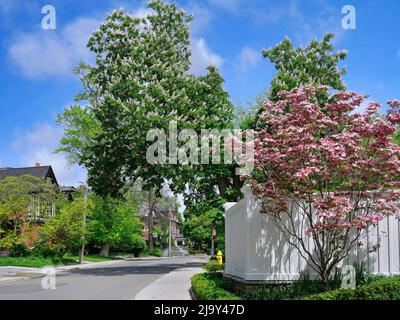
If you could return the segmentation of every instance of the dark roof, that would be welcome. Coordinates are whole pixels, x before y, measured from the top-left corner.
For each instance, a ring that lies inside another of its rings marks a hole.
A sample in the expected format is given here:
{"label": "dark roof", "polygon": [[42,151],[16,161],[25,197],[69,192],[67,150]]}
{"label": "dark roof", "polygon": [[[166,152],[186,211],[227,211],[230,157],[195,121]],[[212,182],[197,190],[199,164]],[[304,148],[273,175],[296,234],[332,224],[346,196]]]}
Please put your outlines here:
{"label": "dark roof", "polygon": [[0,168],[0,179],[4,179],[8,177],[13,176],[31,175],[38,178],[50,178],[52,179],[54,183],[58,185],[58,183],[51,166],[35,166],[35,167],[13,168]]}
{"label": "dark roof", "polygon": [[60,186],[60,190],[64,192],[73,192],[77,189],[73,186]]}

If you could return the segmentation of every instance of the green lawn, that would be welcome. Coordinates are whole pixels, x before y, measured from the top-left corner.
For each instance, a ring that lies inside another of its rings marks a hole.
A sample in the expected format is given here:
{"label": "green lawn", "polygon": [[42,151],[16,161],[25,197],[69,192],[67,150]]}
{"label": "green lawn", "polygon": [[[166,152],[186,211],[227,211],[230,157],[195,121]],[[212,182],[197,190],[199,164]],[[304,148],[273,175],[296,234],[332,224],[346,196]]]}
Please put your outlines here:
{"label": "green lawn", "polygon": [[[80,258],[78,256],[66,255],[62,258],[53,258],[33,257],[35,256],[27,257],[0,257],[0,266],[9,266],[32,267],[36,267],[38,268],[46,266],[65,265],[72,264],[76,264]],[[84,262],[102,262],[114,260],[119,259],[115,256],[105,257],[95,254],[93,255],[88,255],[84,257]]]}
{"label": "green lawn", "polygon": [[74,260],[71,259],[67,257],[66,258],[58,259],[47,258],[39,257],[0,257],[0,266],[11,266],[30,267],[34,267],[38,268],[42,267],[47,266],[61,265],[74,263]]}
{"label": "green lawn", "polygon": [[[87,255],[84,257],[84,261],[89,262],[102,262],[114,260],[118,259],[117,257],[113,256],[106,257],[98,255],[99,254],[93,254],[91,255]],[[66,255],[65,257],[69,259],[72,259],[78,262],[79,258],[78,256],[74,256]]]}

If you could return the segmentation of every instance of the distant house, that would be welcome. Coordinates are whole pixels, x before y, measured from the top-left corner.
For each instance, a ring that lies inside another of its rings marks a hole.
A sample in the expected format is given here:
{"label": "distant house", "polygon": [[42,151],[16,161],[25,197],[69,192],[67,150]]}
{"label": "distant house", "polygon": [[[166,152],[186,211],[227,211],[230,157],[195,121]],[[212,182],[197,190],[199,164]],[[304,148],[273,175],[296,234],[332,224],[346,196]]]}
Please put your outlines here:
{"label": "distant house", "polygon": [[[172,244],[178,246],[183,245],[183,237],[181,233],[180,226],[180,222],[177,216],[177,212],[168,208],[164,208],[157,204],[154,206],[153,217],[153,227],[161,228],[163,223],[168,224],[171,219],[171,232]],[[149,228],[148,230],[149,222],[149,216],[148,209],[142,208],[139,211],[139,215],[144,223],[143,237],[147,242],[149,239]]]}
{"label": "distant house", "polygon": [[[58,187],[67,196],[69,200],[72,200],[72,195],[75,190],[75,188],[71,186],[59,186],[57,179],[51,166],[42,166],[37,162],[34,167],[10,168],[12,167],[4,168],[0,168],[0,180],[5,179],[8,177],[15,177],[27,175],[31,175],[37,178],[46,179]],[[35,208],[35,200],[32,196],[32,202],[30,206],[31,212],[29,215],[33,217],[34,216],[39,219],[35,219],[35,227],[30,229],[29,231],[22,231],[23,235],[27,235],[28,242],[27,245],[30,247],[37,238],[38,234],[38,228],[44,224],[44,217],[38,217]],[[50,210],[51,210],[50,215],[55,215],[55,205],[51,203]],[[2,238],[2,234],[0,232],[0,239]]]}

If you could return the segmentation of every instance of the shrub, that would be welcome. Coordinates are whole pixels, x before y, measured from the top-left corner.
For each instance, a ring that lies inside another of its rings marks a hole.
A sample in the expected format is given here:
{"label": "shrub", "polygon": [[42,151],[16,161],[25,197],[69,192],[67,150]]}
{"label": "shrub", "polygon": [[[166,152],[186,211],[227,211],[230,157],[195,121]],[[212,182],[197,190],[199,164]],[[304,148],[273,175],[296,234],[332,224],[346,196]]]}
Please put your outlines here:
{"label": "shrub", "polygon": [[202,267],[207,271],[212,272],[221,271],[219,270],[224,270],[224,265],[219,265],[216,260],[211,260],[210,258],[210,261],[205,265]]}
{"label": "shrub", "polygon": [[146,252],[147,250],[147,246],[145,241],[143,239],[140,243],[139,241],[132,250],[132,252],[135,257],[139,257],[141,254]]}
{"label": "shrub", "polygon": [[199,249],[189,248],[188,250],[190,255],[197,255],[210,254],[210,250],[208,248],[204,249]]}
{"label": "shrub", "polygon": [[[307,272],[303,272],[300,276],[299,280],[294,282],[288,283],[269,284],[259,287],[248,293],[244,295],[244,298],[248,300],[283,300],[294,299],[298,298],[302,296],[320,293],[323,289],[323,285],[321,281],[312,280]],[[330,283],[331,287],[336,288],[339,282],[340,285],[340,273],[337,271],[334,276]]]}
{"label": "shrub", "polygon": [[240,300],[240,297],[239,297],[225,289],[228,285],[228,280],[223,279],[221,274],[211,273],[200,273],[202,274],[197,274],[192,277],[191,280],[192,289],[194,294],[198,300]]}
{"label": "shrub", "polygon": [[306,300],[400,300],[400,276],[396,276],[392,277],[389,277],[375,281],[359,287],[355,289],[341,289],[313,295],[304,297],[301,299]]}
{"label": "shrub", "polygon": [[59,251],[54,248],[50,247],[47,243],[44,243],[38,242],[32,250],[32,255],[39,257],[48,258],[53,258],[58,257],[58,258],[62,256],[62,255]]}
{"label": "shrub", "polygon": [[10,250],[9,255],[9,257],[26,257],[30,255],[30,251],[24,243],[13,243]]}
{"label": "shrub", "polygon": [[4,234],[2,239],[0,239],[0,249],[11,249],[14,243],[15,243],[18,241],[18,237],[14,234],[10,232],[8,233],[6,233],[5,237]]}
{"label": "shrub", "polygon": [[151,256],[154,256],[159,257],[163,256],[163,254],[160,248],[156,247],[148,249],[147,254]]}

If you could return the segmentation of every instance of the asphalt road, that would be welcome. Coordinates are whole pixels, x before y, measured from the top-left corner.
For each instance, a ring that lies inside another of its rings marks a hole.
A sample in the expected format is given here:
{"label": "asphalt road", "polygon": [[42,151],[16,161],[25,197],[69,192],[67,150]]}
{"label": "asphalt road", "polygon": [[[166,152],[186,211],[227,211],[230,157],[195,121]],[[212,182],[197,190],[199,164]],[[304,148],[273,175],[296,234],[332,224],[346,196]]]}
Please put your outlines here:
{"label": "asphalt road", "polygon": [[174,270],[181,268],[199,267],[202,264],[201,259],[190,257],[174,257],[174,258],[162,260],[130,261],[118,261],[111,264],[94,266],[66,272],[58,273],[56,277],[56,289],[48,289],[46,290],[42,288],[42,278],[37,278],[9,283],[0,285],[0,300],[7,300],[11,299],[16,300],[68,300],[72,299],[85,300],[100,300],[104,299],[113,300],[132,300],[143,289],[158,279]]}

